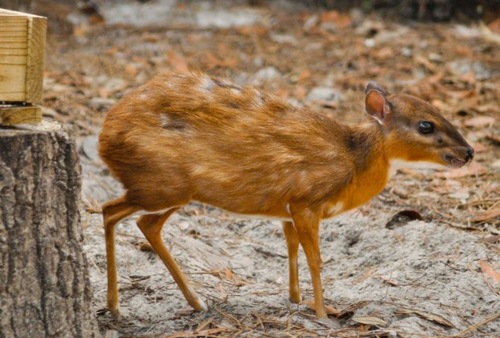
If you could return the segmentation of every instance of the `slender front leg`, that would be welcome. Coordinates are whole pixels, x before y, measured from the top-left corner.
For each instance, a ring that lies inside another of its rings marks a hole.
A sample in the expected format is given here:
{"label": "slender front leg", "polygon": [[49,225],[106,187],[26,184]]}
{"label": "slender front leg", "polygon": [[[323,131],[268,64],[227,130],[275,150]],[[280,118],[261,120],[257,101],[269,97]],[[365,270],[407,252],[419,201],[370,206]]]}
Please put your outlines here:
{"label": "slender front leg", "polygon": [[108,309],[114,317],[119,317],[119,301],[116,260],[115,245],[115,227],[118,222],[141,209],[141,208],[128,202],[125,195],[115,200],[105,203],[102,208],[103,219],[105,235],[107,266],[107,280],[108,284],[107,301]]}
{"label": "slender front leg", "polygon": [[320,273],[321,261],[319,243],[319,235],[320,213],[310,209],[309,207],[293,206],[291,210],[293,220],[299,241],[302,246],[306,256],[311,276],[313,286],[315,307],[316,314],[319,318],[323,318],[327,316],[324,304],[323,293]]}
{"label": "slender front leg", "polygon": [[175,207],[162,214],[151,214],[142,216],[138,219],[137,224],[155,251],[164,263],[182,292],[188,303],[197,311],[207,311],[207,307],[206,305],[188,283],[187,279],[169,252],[162,239],[161,232],[163,225],[170,215],[180,208]]}
{"label": "slender front leg", "polygon": [[292,222],[283,222],[283,229],[287,245],[288,252],[289,270],[289,295],[291,303],[300,303],[301,299],[299,283],[298,274],[298,255],[299,241],[297,233],[294,226]]}

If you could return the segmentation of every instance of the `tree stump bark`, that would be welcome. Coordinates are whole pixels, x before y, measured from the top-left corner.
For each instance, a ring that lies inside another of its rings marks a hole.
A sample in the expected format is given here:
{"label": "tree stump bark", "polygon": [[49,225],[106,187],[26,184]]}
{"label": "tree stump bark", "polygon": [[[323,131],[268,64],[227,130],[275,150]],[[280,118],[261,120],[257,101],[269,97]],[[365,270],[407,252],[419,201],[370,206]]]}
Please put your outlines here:
{"label": "tree stump bark", "polygon": [[92,294],[87,268],[87,263],[82,248],[82,235],[79,210],[81,182],[79,160],[75,144],[67,130],[56,123],[45,122],[36,126],[6,129],[0,128],[0,337],[99,337],[96,321],[90,309]]}

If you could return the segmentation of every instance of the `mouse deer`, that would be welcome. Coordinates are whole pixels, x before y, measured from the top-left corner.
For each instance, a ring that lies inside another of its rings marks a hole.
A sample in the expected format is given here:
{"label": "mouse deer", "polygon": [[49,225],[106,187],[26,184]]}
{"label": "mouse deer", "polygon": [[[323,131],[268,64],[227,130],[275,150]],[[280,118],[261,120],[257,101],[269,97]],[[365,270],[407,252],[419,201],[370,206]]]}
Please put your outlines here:
{"label": "mouse deer", "polygon": [[431,105],[411,95],[391,94],[376,82],[369,82],[366,88],[365,108],[369,118],[366,123],[352,126],[307,108],[289,104],[281,99],[249,87],[242,87],[204,75],[164,73],[125,95],[108,113],[99,138],[99,153],[112,174],[125,187],[124,195],[103,205],[103,217],[106,243],[108,284],[108,307],[113,315],[119,316],[119,307],[115,249],[115,225],[126,217],[141,212],[137,225],[167,268],[190,305],[202,312],[208,308],[189,283],[162,240],[161,230],[168,217],[191,201],[206,203],[236,214],[253,215],[282,220],[289,259],[289,298],[294,304],[301,301],[298,271],[298,249],[301,245],[306,256],[313,287],[316,316],[326,317],[320,271],[321,264],[319,236],[320,221],[362,205],[382,191],[388,180],[391,163],[395,160],[432,162],[451,167],[461,167],[473,159],[474,151],[457,130]]}

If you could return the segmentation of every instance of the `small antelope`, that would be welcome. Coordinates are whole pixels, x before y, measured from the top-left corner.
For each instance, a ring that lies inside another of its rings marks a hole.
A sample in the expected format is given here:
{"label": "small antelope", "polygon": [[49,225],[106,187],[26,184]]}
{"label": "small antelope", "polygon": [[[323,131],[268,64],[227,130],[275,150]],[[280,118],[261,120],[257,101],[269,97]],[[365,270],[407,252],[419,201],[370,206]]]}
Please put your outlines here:
{"label": "small antelope", "polygon": [[208,307],[191,287],[162,240],[161,229],[169,216],[192,200],[213,205],[233,213],[282,219],[289,258],[289,296],[292,303],[301,302],[298,273],[298,249],[300,244],[305,252],[313,286],[316,316],[326,317],[320,274],[319,226],[321,221],[361,205],[379,193],[387,183],[392,160],[428,161],[452,167],[461,167],[473,159],[474,151],[455,128],[431,105],[413,96],[392,94],[372,81],[366,87],[365,109],[371,119],[364,125],[349,126],[306,108],[291,105],[276,97],[262,93],[251,87],[242,88],[209,76],[165,73],[127,94],[108,112],[99,140],[100,155],[112,173],[125,187],[124,195],[103,205],[108,277],[108,308],[114,316],[119,316],[119,308],[115,248],[115,225],[132,214],[142,212],[137,225],[168,269],[190,305],[196,310],[205,311]]}

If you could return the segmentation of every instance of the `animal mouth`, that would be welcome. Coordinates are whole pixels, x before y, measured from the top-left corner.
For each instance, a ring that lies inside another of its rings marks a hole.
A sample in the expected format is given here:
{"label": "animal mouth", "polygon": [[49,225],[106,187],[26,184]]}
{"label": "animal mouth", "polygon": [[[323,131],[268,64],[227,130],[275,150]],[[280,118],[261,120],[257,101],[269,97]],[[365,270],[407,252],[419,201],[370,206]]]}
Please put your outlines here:
{"label": "animal mouth", "polygon": [[466,162],[455,159],[451,159],[450,164],[451,167],[456,168],[460,168],[466,164]]}
{"label": "animal mouth", "polygon": [[467,162],[467,161],[460,160],[453,156],[447,154],[447,155],[444,156],[444,160],[448,163],[450,167],[455,168],[460,168],[464,166]]}

